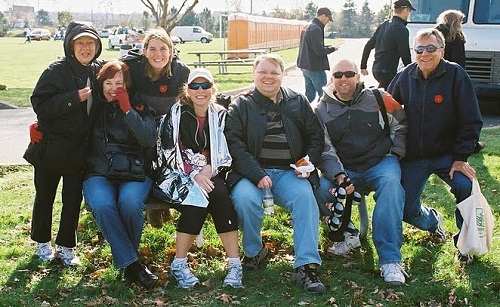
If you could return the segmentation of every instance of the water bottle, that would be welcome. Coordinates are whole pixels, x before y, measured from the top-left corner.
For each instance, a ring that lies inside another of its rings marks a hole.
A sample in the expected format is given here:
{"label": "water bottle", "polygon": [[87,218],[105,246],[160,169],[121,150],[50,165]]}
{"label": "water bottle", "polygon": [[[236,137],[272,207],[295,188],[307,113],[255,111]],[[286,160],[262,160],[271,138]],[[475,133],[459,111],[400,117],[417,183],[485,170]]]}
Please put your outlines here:
{"label": "water bottle", "polygon": [[263,190],[263,200],[262,207],[263,205],[264,214],[269,216],[274,214],[274,200],[272,192],[270,188],[266,188],[264,189]]}

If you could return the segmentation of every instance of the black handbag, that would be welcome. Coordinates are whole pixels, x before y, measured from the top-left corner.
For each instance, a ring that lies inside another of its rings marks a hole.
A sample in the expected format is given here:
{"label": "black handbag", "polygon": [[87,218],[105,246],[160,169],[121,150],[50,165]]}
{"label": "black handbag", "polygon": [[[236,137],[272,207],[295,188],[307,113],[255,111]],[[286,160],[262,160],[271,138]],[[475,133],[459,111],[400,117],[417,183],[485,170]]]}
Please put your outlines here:
{"label": "black handbag", "polygon": [[105,143],[106,156],[108,163],[107,177],[111,179],[127,181],[145,181],[146,175],[144,167],[145,161],[142,149],[135,146],[125,145],[113,143]]}
{"label": "black handbag", "polygon": [[108,168],[106,177],[110,179],[124,181],[144,181],[146,177],[145,167],[145,155],[143,149],[138,145],[133,145],[114,143],[108,143],[106,120],[106,116],[104,113],[103,118],[103,138],[105,146],[105,156],[108,162]]}

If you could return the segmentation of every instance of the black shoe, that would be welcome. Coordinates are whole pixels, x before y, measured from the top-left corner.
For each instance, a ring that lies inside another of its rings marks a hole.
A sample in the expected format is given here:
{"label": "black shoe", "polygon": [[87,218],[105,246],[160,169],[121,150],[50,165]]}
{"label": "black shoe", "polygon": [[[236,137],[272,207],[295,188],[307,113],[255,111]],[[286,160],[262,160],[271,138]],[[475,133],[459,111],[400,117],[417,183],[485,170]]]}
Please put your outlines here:
{"label": "black shoe", "polygon": [[471,255],[465,255],[461,253],[461,252],[457,250],[457,251],[455,254],[455,261],[460,263],[461,266],[464,266],[472,264],[474,261],[474,257]]}
{"label": "black shoe", "polygon": [[304,289],[307,293],[320,294],[325,291],[325,287],[323,283],[319,280],[318,274],[316,270],[317,264],[308,264],[297,268],[292,276],[293,281]]}
{"label": "black shoe", "polygon": [[142,265],[140,270],[136,273],[134,275],[133,270],[129,269],[129,267],[125,268],[124,273],[124,277],[125,281],[129,284],[133,283],[137,283],[141,286],[146,289],[150,289],[154,287],[158,280],[157,276],[151,273],[147,267]]}
{"label": "black shoe", "polygon": [[486,147],[486,145],[483,141],[479,141],[478,143],[477,141],[474,151],[474,153],[478,153]]}
{"label": "black shoe", "polygon": [[244,269],[249,271],[258,269],[261,264],[263,264],[268,263],[271,256],[270,250],[266,247],[265,243],[259,252],[255,257],[249,257],[245,256],[242,262],[243,267]]}

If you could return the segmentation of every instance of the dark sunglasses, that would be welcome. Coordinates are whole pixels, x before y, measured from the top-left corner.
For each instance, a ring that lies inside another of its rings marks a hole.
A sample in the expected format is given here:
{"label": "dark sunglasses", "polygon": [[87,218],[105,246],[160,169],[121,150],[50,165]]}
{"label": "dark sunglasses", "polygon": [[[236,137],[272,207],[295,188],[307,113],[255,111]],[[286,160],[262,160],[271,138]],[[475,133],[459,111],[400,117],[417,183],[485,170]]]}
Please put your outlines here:
{"label": "dark sunglasses", "polygon": [[334,78],[339,79],[343,77],[344,75],[346,78],[350,78],[354,77],[357,73],[354,71],[337,71],[332,74]]}
{"label": "dark sunglasses", "polygon": [[414,48],[414,49],[417,54],[421,54],[425,51],[423,50],[427,50],[428,53],[433,53],[437,51],[439,49],[441,49],[441,47],[437,47],[437,46],[430,44],[432,45],[422,46],[418,46]]}
{"label": "dark sunglasses", "polygon": [[197,89],[202,88],[204,90],[206,90],[212,88],[213,84],[209,82],[205,82],[199,83],[193,82],[189,84],[188,83],[188,88],[194,90],[199,90]]}

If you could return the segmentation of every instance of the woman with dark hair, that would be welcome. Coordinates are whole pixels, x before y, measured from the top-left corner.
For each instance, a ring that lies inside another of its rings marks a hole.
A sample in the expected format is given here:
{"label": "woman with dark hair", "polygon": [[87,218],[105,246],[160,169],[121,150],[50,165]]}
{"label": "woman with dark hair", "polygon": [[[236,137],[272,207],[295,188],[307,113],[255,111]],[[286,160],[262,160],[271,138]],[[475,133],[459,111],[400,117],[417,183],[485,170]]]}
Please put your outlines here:
{"label": "woman with dark hair", "polygon": [[127,90],[131,81],[128,67],[125,63],[116,60],[108,62],[104,65],[97,76],[97,80],[102,89],[100,93],[94,95],[98,109],[98,113],[90,140],[89,150],[86,160],[86,178],[83,184],[83,191],[85,199],[105,239],[110,245],[115,267],[124,269],[124,277],[127,282],[136,282],[145,288],[152,288],[156,283],[158,278],[139,262],[138,250],[141,239],[144,222],[145,201],[150,191],[151,185],[151,179],[146,175],[145,162],[145,152],[154,146],[156,139],[156,126],[155,121],[147,105],[139,100],[129,101]]}

